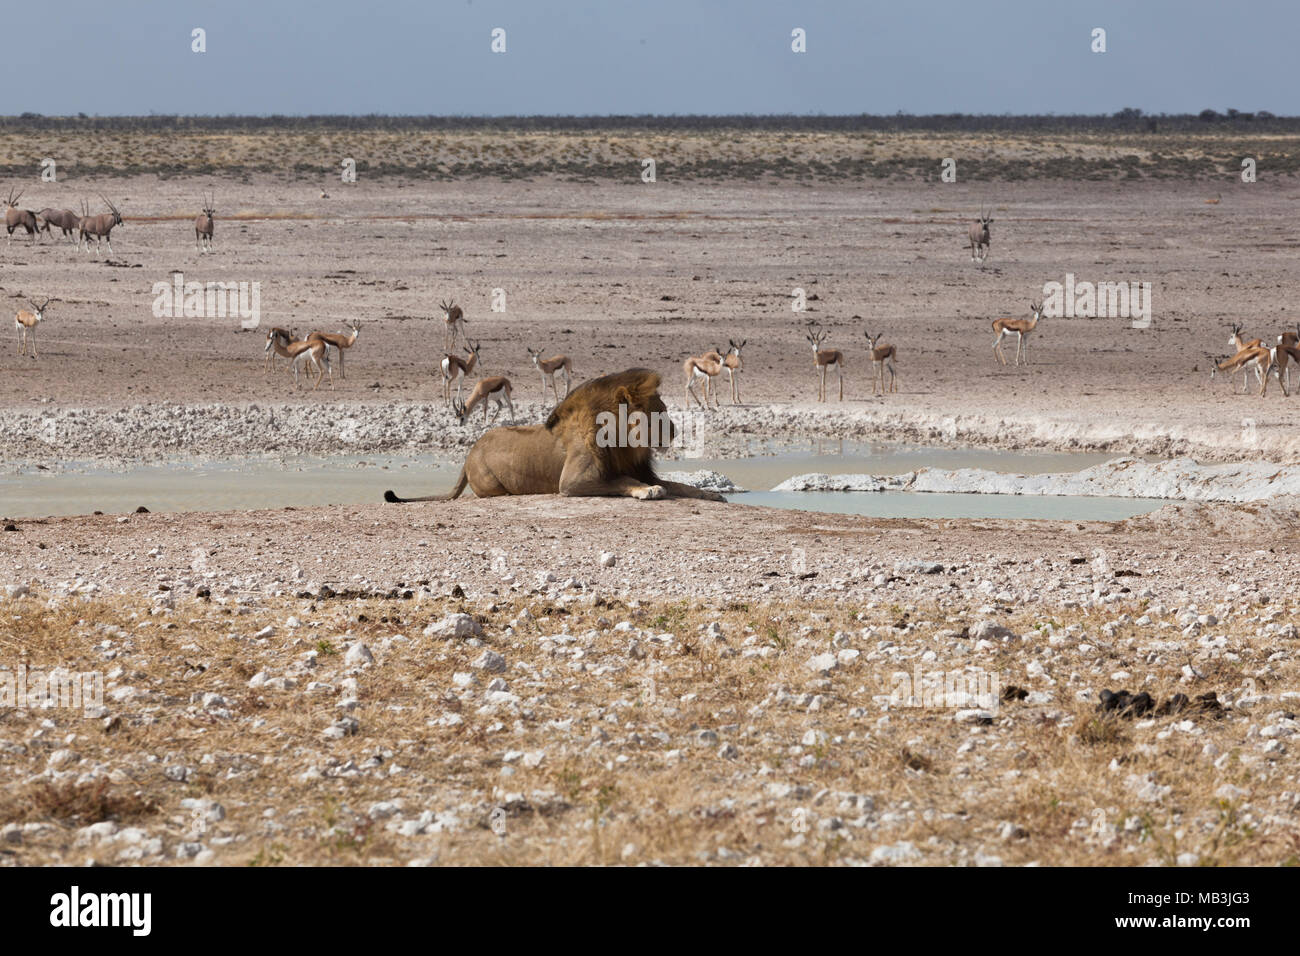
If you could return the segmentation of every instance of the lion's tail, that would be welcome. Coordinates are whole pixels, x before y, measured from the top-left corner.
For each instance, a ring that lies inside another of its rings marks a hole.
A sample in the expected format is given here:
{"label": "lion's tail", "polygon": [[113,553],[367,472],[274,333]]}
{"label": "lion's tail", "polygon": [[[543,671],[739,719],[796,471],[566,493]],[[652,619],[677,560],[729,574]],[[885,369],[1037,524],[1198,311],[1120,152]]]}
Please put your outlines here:
{"label": "lion's tail", "polygon": [[450,493],[443,495],[438,495],[409,498],[402,498],[398,496],[391,490],[387,490],[384,494],[384,501],[391,503],[410,503],[428,501],[448,501],[459,497],[466,488],[468,481],[465,468],[463,466],[456,484]]}

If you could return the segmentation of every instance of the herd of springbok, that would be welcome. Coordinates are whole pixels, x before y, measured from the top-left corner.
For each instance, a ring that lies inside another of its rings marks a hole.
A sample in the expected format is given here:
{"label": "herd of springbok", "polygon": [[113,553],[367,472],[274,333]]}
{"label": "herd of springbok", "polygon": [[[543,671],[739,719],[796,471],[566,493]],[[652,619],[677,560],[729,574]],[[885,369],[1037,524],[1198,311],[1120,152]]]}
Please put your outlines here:
{"label": "herd of springbok", "polygon": [[[481,405],[487,421],[489,404],[494,404],[493,420],[504,405],[513,420],[512,383],[500,374],[479,379],[466,400],[462,400],[464,385],[480,364],[481,342],[469,340],[463,308],[445,300],[440,305],[444,326],[443,354],[439,366],[444,400],[463,424],[474,409]],[[118,207],[100,193],[109,212],[92,216],[84,199],[80,215],[68,209],[43,208],[38,212],[18,207],[23,193],[10,189],[4,204],[9,243],[16,229],[24,229],[33,243],[55,226],[89,253],[91,240],[107,243],[111,255],[111,230],[124,222]],[[1269,377],[1276,377],[1284,396],[1290,395],[1290,363],[1300,361],[1300,325],[1279,335],[1275,345],[1264,346],[1262,338],[1245,339],[1241,325],[1233,325],[1229,343],[1236,353],[1220,360],[1209,355],[1212,380],[1219,372],[1244,374],[1241,392],[1245,392],[1252,371],[1258,380],[1260,397],[1266,393]],[[352,321],[348,331],[332,332],[313,331],[300,340],[292,331],[277,326],[266,333],[264,368],[271,368],[277,355],[288,359],[297,385],[302,367],[308,364],[316,373],[313,392],[327,375],[334,389],[332,352],[345,379],[344,354],[356,343],[361,323]],[[739,373],[743,370],[741,355],[747,340],[730,340],[727,350],[713,349],[684,360],[685,406],[719,407],[714,381],[726,369],[733,405],[740,403]],[[827,373],[834,372],[839,401],[843,401],[845,354],[839,349],[822,346],[831,333],[810,319],[804,335],[812,347],[819,402],[826,402]],[[994,357],[1002,367],[1009,364],[1002,348],[1004,338],[1016,336],[1015,366],[1028,365],[1028,339],[1037,329],[1043,314],[1043,305],[1030,303],[1030,318],[1003,317],[992,321]],[[864,331],[873,372],[873,396],[897,392],[896,346],[879,344],[882,334]],[[544,359],[542,351],[527,347],[528,359],[541,378],[542,395],[562,402],[555,376],[563,377],[566,398],[572,387],[572,362],[567,355],[557,354]],[[35,334],[51,298],[38,305],[31,299],[15,316],[20,355],[36,356]],[[991,244],[992,211],[981,207],[979,215],[969,226],[968,239],[972,262],[984,264]],[[193,223],[198,253],[213,252],[215,193],[209,193]],[[462,340],[464,357],[455,350]]]}
{"label": "herd of springbok", "polygon": [[1234,354],[1223,359],[1207,356],[1211,367],[1210,377],[1212,381],[1219,372],[1227,373],[1230,377],[1240,371],[1243,375],[1242,392],[1247,390],[1250,373],[1254,372],[1260,386],[1259,395],[1265,396],[1270,375],[1276,378],[1284,396],[1290,396],[1290,362],[1300,362],[1300,322],[1294,329],[1278,334],[1275,345],[1265,346],[1261,338],[1247,339],[1242,333],[1242,324],[1233,324],[1227,344],[1236,350]]}

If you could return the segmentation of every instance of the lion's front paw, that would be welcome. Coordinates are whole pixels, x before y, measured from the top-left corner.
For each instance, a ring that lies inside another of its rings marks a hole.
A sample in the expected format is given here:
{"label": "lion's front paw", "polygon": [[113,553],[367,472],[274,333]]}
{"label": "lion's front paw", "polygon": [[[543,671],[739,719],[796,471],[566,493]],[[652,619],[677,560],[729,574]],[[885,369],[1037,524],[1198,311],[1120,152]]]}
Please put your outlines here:
{"label": "lion's front paw", "polygon": [[668,497],[666,490],[661,485],[650,485],[636,491],[632,494],[637,498],[641,500],[655,500],[664,499]]}

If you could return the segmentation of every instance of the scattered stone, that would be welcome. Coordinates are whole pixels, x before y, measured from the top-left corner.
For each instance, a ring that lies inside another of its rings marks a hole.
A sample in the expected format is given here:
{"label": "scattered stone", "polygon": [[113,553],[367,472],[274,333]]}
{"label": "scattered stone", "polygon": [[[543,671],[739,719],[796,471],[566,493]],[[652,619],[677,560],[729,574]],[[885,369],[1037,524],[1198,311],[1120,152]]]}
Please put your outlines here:
{"label": "scattered stone", "polygon": [[839,662],[835,654],[825,653],[811,658],[807,661],[805,666],[816,673],[826,675],[838,668]]}
{"label": "scattered stone", "polygon": [[458,612],[449,614],[440,621],[429,625],[423,632],[425,636],[436,637],[447,639],[455,638],[462,639],[481,636],[483,632],[481,627],[470,615]]}
{"label": "scattered stone", "polygon": [[903,841],[893,845],[877,846],[870,855],[870,862],[874,864],[891,865],[917,860],[922,857],[913,842]]}
{"label": "scattered stone", "polygon": [[475,669],[484,670],[490,673],[503,673],[507,668],[506,659],[500,654],[489,649],[484,651],[472,664]]}
{"label": "scattered stone", "polygon": [[344,659],[346,664],[350,666],[362,666],[374,662],[373,654],[365,644],[360,642],[355,642],[348,650]]}

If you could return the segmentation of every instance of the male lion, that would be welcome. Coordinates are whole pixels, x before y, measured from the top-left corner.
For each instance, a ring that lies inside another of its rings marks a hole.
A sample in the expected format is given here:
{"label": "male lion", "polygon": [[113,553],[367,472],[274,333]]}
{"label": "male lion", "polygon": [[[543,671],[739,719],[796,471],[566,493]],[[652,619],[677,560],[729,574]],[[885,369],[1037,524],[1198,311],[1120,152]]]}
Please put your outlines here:
{"label": "male lion", "polygon": [[470,450],[455,487],[448,495],[403,499],[386,490],[384,500],[395,503],[455,499],[468,485],[479,498],[506,495],[557,494],[569,496],[627,496],[645,500],[678,496],[725,502],[721,494],[657,478],[652,467],[652,451],[657,437],[651,427],[650,441],[597,442],[599,413],[607,413],[626,423],[640,413],[645,420],[666,422],[667,442],[676,434],[657,390],[661,380],[657,372],[638,368],[600,377],[578,387],[552,411],[544,425],[500,427],[487,431]]}

